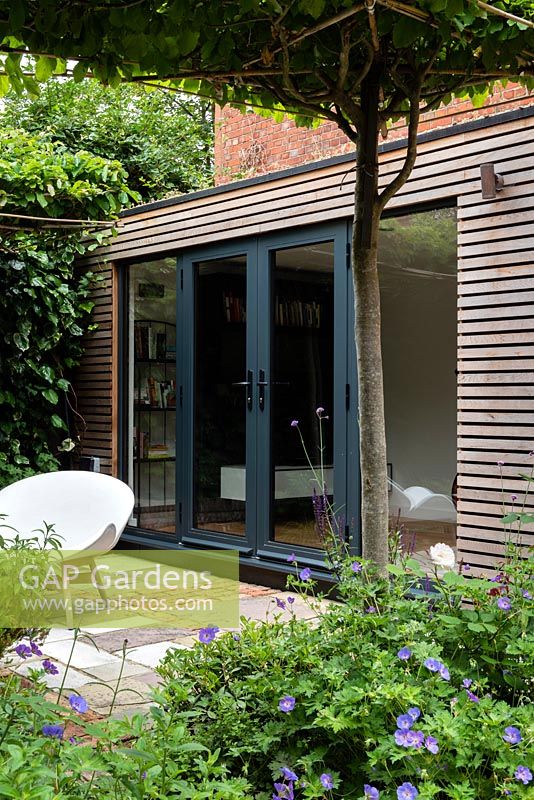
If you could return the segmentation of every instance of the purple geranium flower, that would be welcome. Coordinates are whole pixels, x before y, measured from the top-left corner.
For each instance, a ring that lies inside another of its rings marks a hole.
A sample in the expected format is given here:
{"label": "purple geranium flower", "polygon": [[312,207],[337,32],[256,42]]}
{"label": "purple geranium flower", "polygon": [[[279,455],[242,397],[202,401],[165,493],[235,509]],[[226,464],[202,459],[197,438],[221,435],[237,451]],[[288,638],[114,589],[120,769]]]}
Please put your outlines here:
{"label": "purple geranium flower", "polygon": [[284,601],[279,598],[275,598],[275,602],[277,607],[283,610],[287,609],[286,608],[286,605]]}
{"label": "purple geranium flower", "polygon": [[278,705],[279,709],[285,713],[289,713],[294,709],[296,701],[294,697],[287,695],[280,700]]}
{"label": "purple geranium flower", "polygon": [[366,800],[379,800],[379,790],[374,787],[368,784],[364,784],[364,791]]}
{"label": "purple geranium flower", "polygon": [[42,652],[36,643],[32,641],[30,641],[30,643],[31,653],[36,656],[42,656]]}
{"label": "purple geranium flower", "polygon": [[408,709],[407,714],[411,717],[413,721],[416,721],[421,716],[421,712],[419,708],[415,707],[413,707]]}
{"label": "purple geranium flower", "polygon": [[292,770],[287,767],[281,767],[280,771],[284,778],[289,781],[295,782],[298,780],[298,776]]}
{"label": "purple geranium flower", "polygon": [[415,786],[408,782],[404,782],[397,790],[397,796],[398,800],[415,800],[418,796],[418,791]]}
{"label": "purple geranium flower", "polygon": [[522,590],[522,596],[526,599],[532,599],[532,596],[528,590]]}
{"label": "purple geranium flower", "polygon": [[516,779],[526,785],[532,780],[532,772],[527,766],[519,765],[515,771],[514,775]]}
{"label": "purple geranium flower", "polygon": [[56,665],[52,661],[48,659],[44,659],[42,663],[42,667],[47,674],[54,675],[58,675],[59,671]]}
{"label": "purple geranium flower", "polygon": [[407,733],[407,743],[409,747],[414,747],[418,749],[423,746],[424,740],[424,734],[420,731],[415,731],[409,730]]}
{"label": "purple geranium flower", "polygon": [[441,662],[439,660],[432,658],[427,658],[424,662],[425,667],[432,672],[438,672],[442,666]]}
{"label": "purple geranium flower", "polygon": [[32,656],[32,650],[28,645],[21,643],[15,647],[15,652],[19,657],[24,659],[28,658]]}
{"label": "purple geranium flower", "polygon": [[202,628],[199,632],[199,641],[204,644],[210,643],[214,640],[219,629],[217,626],[209,626],[205,628]]}
{"label": "purple geranium flower", "polygon": [[330,790],[334,788],[334,782],[331,774],[323,773],[320,777],[320,781],[322,785],[325,789]]}
{"label": "purple geranium flower", "polygon": [[414,721],[411,715],[407,714],[402,715],[398,716],[396,721],[399,729],[404,730],[409,730],[412,726]]}
{"label": "purple geranium flower", "polygon": [[294,794],[293,785],[291,782],[287,784],[275,782],[274,787],[276,791],[276,794],[273,794],[273,800],[294,800]]}
{"label": "purple geranium flower", "polygon": [[501,597],[497,600],[497,605],[501,610],[505,611],[509,611],[511,608],[511,602],[509,598],[505,596]]}
{"label": "purple geranium flower", "polygon": [[287,600],[288,604],[292,605],[295,601],[295,598],[293,597],[288,597]]}
{"label": "purple geranium flower", "polygon": [[87,701],[81,695],[77,695],[73,694],[68,697],[71,708],[81,714],[86,712],[89,707]]}
{"label": "purple geranium flower", "polygon": [[303,581],[308,581],[311,577],[311,569],[307,567],[300,571],[299,578]]}
{"label": "purple geranium flower", "polygon": [[397,656],[400,660],[405,661],[406,661],[411,657],[412,653],[412,651],[406,646],[405,646],[398,651]]}
{"label": "purple geranium flower", "polygon": [[473,693],[468,689],[466,689],[466,693],[468,698],[471,702],[477,703],[479,702],[479,698]]}
{"label": "purple geranium flower", "polygon": [[360,573],[362,570],[362,565],[359,561],[354,561],[351,565],[351,570],[355,573]]}
{"label": "purple geranium flower", "polygon": [[464,680],[463,678],[462,684],[464,688],[470,688],[473,682],[472,679],[466,678]]}
{"label": "purple geranium flower", "polygon": [[450,680],[450,674],[448,669],[445,665],[441,664],[439,671],[440,676],[445,680],[448,681]]}
{"label": "purple geranium flower", "polygon": [[371,605],[365,608],[365,613],[370,614],[372,614],[377,613],[377,609],[376,607]]}
{"label": "purple geranium flower", "polygon": [[510,726],[505,728],[504,734],[502,738],[506,742],[510,744],[516,744],[522,741],[522,737],[518,727]]}
{"label": "purple geranium flower", "polygon": [[410,745],[408,737],[409,730],[403,730],[399,729],[394,732],[394,738],[397,745],[404,747],[409,747]]}
{"label": "purple geranium flower", "polygon": [[433,754],[437,754],[439,749],[438,743],[436,739],[431,736],[427,736],[424,741],[424,745],[427,750]]}
{"label": "purple geranium flower", "polygon": [[61,725],[51,724],[45,724],[42,728],[42,734],[47,737],[53,738],[62,739],[64,733],[64,729]]}
{"label": "purple geranium flower", "polygon": [[291,427],[298,427],[299,423],[299,421],[297,420],[292,420],[291,423]]}

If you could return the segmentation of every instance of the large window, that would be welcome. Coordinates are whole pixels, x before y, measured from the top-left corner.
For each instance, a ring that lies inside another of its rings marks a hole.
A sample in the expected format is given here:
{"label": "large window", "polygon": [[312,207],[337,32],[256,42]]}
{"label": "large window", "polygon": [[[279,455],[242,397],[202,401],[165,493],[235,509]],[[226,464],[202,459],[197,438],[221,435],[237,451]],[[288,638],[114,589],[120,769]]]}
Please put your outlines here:
{"label": "large window", "polygon": [[128,270],[128,411],[129,415],[128,464],[129,482],[135,493],[135,508],[130,524],[149,530],[167,533],[175,532],[176,388],[176,261],[173,257],[132,265]]}
{"label": "large window", "polygon": [[389,503],[392,528],[400,525],[405,545],[423,560],[430,545],[442,541],[454,547],[456,540],[456,515],[454,489],[456,470],[456,375],[457,232],[455,209],[442,209],[382,220],[379,253],[387,446],[390,475]]}

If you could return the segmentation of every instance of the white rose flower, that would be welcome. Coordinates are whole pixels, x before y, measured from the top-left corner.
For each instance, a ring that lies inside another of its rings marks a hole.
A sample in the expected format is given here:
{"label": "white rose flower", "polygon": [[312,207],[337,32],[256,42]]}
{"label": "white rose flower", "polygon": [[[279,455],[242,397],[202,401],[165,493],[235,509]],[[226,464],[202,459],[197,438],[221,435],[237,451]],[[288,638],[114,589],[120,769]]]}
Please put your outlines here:
{"label": "white rose flower", "polygon": [[454,569],[456,561],[453,549],[448,545],[444,543],[438,543],[438,544],[431,546],[429,551],[432,561],[436,566],[451,570]]}

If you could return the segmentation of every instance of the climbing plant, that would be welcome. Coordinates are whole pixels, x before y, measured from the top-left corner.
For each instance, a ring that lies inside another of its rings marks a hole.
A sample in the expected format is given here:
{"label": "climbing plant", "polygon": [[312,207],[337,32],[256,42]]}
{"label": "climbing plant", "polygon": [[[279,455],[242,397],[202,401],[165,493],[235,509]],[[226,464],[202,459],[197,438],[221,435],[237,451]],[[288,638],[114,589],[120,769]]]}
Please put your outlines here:
{"label": "climbing plant", "polygon": [[110,228],[101,221],[110,220],[135,196],[126,186],[127,174],[118,161],[112,161],[83,152],[70,152],[63,146],[17,130],[2,129],[0,133],[0,486],[35,472],[57,467],[59,454],[70,447],[68,427],[69,373],[78,362],[82,351],[82,335],[91,323],[90,289],[96,275],[75,267],[76,259],[98,244]]}

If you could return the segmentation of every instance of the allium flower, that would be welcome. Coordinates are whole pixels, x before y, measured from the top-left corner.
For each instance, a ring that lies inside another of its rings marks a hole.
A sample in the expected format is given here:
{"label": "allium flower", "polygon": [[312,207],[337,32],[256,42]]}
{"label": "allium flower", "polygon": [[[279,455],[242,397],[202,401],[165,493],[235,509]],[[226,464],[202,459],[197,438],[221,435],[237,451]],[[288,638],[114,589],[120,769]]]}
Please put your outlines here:
{"label": "allium flower", "polygon": [[436,739],[431,736],[427,736],[424,741],[424,745],[427,750],[433,754],[437,754],[439,749],[438,743]]}
{"label": "allium flower", "polygon": [[292,770],[287,767],[281,767],[280,771],[284,778],[289,781],[295,782],[298,780],[298,776]]}
{"label": "allium flower", "polygon": [[411,657],[412,653],[412,652],[409,648],[405,646],[398,651],[397,656],[400,660],[405,661],[406,661]]}
{"label": "allium flower", "polygon": [[415,800],[418,796],[418,791],[415,786],[408,782],[404,782],[397,790],[397,796],[398,800]]}
{"label": "allium flower", "polygon": [[532,780],[532,772],[527,766],[519,765],[515,771],[514,775],[516,779],[526,785]]}
{"label": "allium flower", "polygon": [[42,652],[36,643],[32,641],[30,641],[30,643],[31,653],[36,656],[42,656]]}
{"label": "allium flower", "polygon": [[277,607],[283,610],[287,609],[286,608],[286,605],[284,601],[279,598],[275,598],[275,602]]}
{"label": "allium flower", "polygon": [[53,738],[62,739],[64,733],[64,729],[61,725],[51,724],[46,724],[42,726],[42,734],[47,737]]}
{"label": "allium flower", "polygon": [[25,659],[32,656],[32,650],[28,645],[21,643],[15,649],[16,654],[21,658]]}
{"label": "allium flower", "polygon": [[351,570],[355,573],[360,573],[362,570],[362,566],[360,562],[356,561],[351,564]]}
{"label": "allium flower", "polygon": [[85,713],[89,707],[87,701],[81,695],[77,695],[73,694],[68,697],[71,708],[79,713]]}
{"label": "allium flower", "polygon": [[512,605],[510,600],[508,597],[504,596],[505,597],[500,597],[497,601],[497,605],[500,609],[504,611],[508,611],[511,609],[511,605]]}
{"label": "allium flower", "polygon": [[468,689],[466,689],[466,693],[468,698],[471,702],[477,703],[479,702],[479,698],[473,693]]}
{"label": "allium flower", "polygon": [[374,787],[368,784],[364,784],[364,791],[366,800],[379,800],[379,790]]}
{"label": "allium flower", "polygon": [[308,581],[311,577],[311,569],[309,568],[304,568],[299,574],[299,576],[300,580],[304,581]]}
{"label": "allium flower", "polygon": [[419,708],[415,707],[414,707],[407,709],[407,714],[411,717],[413,721],[416,721],[421,716],[421,712]]}
{"label": "allium flower", "polygon": [[450,680],[450,673],[448,669],[445,665],[441,664],[439,671],[440,676],[445,680],[448,681]]}
{"label": "allium flower", "polygon": [[288,563],[292,563],[296,561],[297,560],[296,557],[295,553],[292,553],[288,555],[287,559],[286,559]]}
{"label": "allium flower", "polygon": [[218,626],[210,626],[203,628],[199,631],[199,641],[204,644],[211,643],[216,637],[216,635],[219,630]]}
{"label": "allium flower", "polygon": [[410,714],[404,714],[399,716],[398,716],[396,720],[398,728],[402,730],[409,730],[412,726],[414,721]]}
{"label": "allium flower", "polygon": [[462,684],[464,688],[470,688],[473,682],[472,679],[468,678],[464,678],[466,679],[463,679]]}
{"label": "allium flower", "polygon": [[432,658],[427,658],[424,662],[425,667],[432,672],[439,672],[442,665],[440,661],[436,659]]}
{"label": "allium flower", "polygon": [[502,738],[506,742],[510,744],[516,744],[522,741],[522,737],[518,727],[510,726],[505,728],[504,734]]}
{"label": "allium flower", "polygon": [[334,788],[334,784],[333,779],[331,775],[327,773],[323,773],[320,777],[320,781],[322,785],[325,789],[330,790]]}
{"label": "allium flower", "polygon": [[438,543],[430,547],[429,551],[431,559],[436,566],[445,568],[446,569],[454,569],[456,561],[453,549],[448,545],[444,543]]}
{"label": "allium flower", "polygon": [[58,675],[59,671],[56,665],[52,661],[48,659],[44,659],[41,666],[47,674],[54,675]]}
{"label": "allium flower", "polygon": [[299,423],[299,421],[297,420],[292,420],[291,423],[291,427],[298,427]]}
{"label": "allium flower", "polygon": [[289,713],[294,709],[296,701],[294,697],[286,695],[280,700],[278,705],[279,709],[285,713]]}

